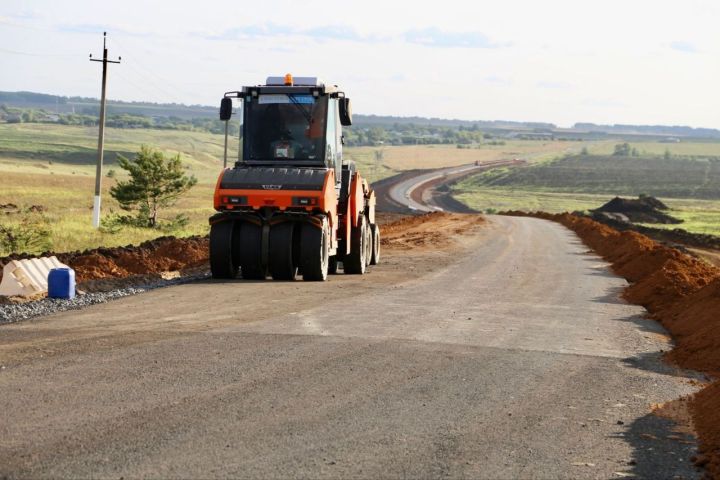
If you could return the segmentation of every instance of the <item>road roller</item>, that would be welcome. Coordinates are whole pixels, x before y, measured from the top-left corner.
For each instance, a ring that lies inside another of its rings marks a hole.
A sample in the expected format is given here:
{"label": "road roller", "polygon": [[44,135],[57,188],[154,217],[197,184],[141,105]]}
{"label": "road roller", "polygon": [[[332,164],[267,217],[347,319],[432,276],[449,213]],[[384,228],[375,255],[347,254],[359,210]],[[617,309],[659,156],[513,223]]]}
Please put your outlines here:
{"label": "road roller", "polygon": [[[268,77],[264,85],[246,86],[238,91],[226,92],[221,100],[220,119],[225,122],[224,166],[217,181],[214,196],[215,214],[210,217],[210,265],[213,278],[259,280],[268,279],[291,281],[301,276],[305,281],[323,281],[341,269],[345,274],[364,274],[380,260],[380,234],[375,215],[376,196],[353,162],[343,160],[343,128],[352,124],[351,101],[337,85],[329,85],[315,77],[298,77],[288,74],[280,77]],[[232,167],[228,167],[228,142],[228,123],[234,115],[240,122],[237,156]]]}

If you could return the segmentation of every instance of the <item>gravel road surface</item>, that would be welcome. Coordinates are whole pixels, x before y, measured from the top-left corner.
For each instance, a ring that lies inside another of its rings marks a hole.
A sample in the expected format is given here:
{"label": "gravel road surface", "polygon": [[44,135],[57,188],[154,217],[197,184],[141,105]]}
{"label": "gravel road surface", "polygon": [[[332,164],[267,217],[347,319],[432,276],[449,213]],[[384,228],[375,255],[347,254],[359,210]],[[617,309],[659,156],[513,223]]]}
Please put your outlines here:
{"label": "gravel road surface", "polygon": [[444,477],[459,478],[667,478],[696,476],[688,460],[695,447],[691,437],[673,431],[671,422],[651,414],[651,406],[693,391],[688,376],[659,362],[668,340],[658,325],[642,318],[643,309],[618,300],[625,281],[611,274],[602,260],[588,252],[575,235],[558,224],[531,218],[489,217],[484,227],[447,248],[387,253],[383,263],[363,277],[338,275],[325,283],[286,282],[202,281],[153,291],[82,309],[0,327],[0,477],[87,477],[412,478]]}

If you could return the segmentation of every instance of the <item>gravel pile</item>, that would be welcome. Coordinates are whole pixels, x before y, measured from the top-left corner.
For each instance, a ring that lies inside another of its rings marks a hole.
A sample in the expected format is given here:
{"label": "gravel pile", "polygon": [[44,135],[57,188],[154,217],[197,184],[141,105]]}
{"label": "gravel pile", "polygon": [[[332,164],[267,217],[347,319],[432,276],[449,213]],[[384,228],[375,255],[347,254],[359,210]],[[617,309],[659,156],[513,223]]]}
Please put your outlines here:
{"label": "gravel pile", "polygon": [[31,318],[69,310],[77,310],[94,304],[105,303],[112,300],[148,291],[153,289],[186,283],[203,279],[211,278],[209,273],[200,273],[179,278],[167,280],[160,279],[146,284],[112,290],[107,292],[89,293],[77,296],[71,300],[44,298],[40,300],[19,304],[6,304],[0,305],[0,324],[12,323]]}

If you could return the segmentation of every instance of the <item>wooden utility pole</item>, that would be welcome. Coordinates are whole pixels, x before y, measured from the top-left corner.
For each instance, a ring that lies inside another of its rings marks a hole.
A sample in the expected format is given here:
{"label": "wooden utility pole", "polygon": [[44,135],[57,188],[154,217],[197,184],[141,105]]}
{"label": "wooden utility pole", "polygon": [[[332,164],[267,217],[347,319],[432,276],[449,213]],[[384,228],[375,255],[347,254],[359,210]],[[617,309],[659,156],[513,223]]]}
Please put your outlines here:
{"label": "wooden utility pole", "polygon": [[102,169],[104,146],[104,131],[106,116],[106,98],[107,66],[108,63],[120,63],[121,57],[118,57],[118,61],[114,61],[108,60],[108,50],[106,44],[106,32],[103,32],[103,59],[101,60],[92,58],[92,54],[90,54],[90,61],[103,62],[102,77],[102,88],[100,108],[99,128],[98,149],[98,153],[96,170],[95,189],[92,224],[94,228],[98,228],[100,224],[101,192]]}

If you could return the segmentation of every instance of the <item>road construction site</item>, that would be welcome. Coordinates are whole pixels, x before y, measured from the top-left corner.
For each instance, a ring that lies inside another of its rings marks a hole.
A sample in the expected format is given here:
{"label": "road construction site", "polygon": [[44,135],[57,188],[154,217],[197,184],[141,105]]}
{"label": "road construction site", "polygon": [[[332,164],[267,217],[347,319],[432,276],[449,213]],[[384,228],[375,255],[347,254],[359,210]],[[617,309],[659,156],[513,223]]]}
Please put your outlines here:
{"label": "road construction site", "polygon": [[[605,478],[693,478],[701,475],[691,460],[697,450],[686,407],[671,408],[675,400],[698,390],[706,377],[661,359],[673,347],[669,334],[641,308],[622,298],[629,283],[581,240],[572,224],[551,219],[449,213],[446,204],[421,202],[437,197],[437,173],[422,172],[410,183],[407,176],[389,187],[406,211],[416,202],[433,213],[415,216],[392,212],[380,215],[383,261],[364,276],[331,275],[326,283],[200,279],[96,305],[0,326],[0,435],[0,474],[9,477],[217,477],[221,476],[334,478],[341,477]],[[98,291],[155,281],[169,271],[207,271],[206,239],[192,239],[193,262],[172,264],[172,247],[182,254],[182,242],[169,239],[146,245],[141,254],[133,249],[75,254],[63,259],[77,270],[81,288]],[[128,271],[122,259],[155,258],[150,271]],[[694,458],[712,466],[711,457]]]}

